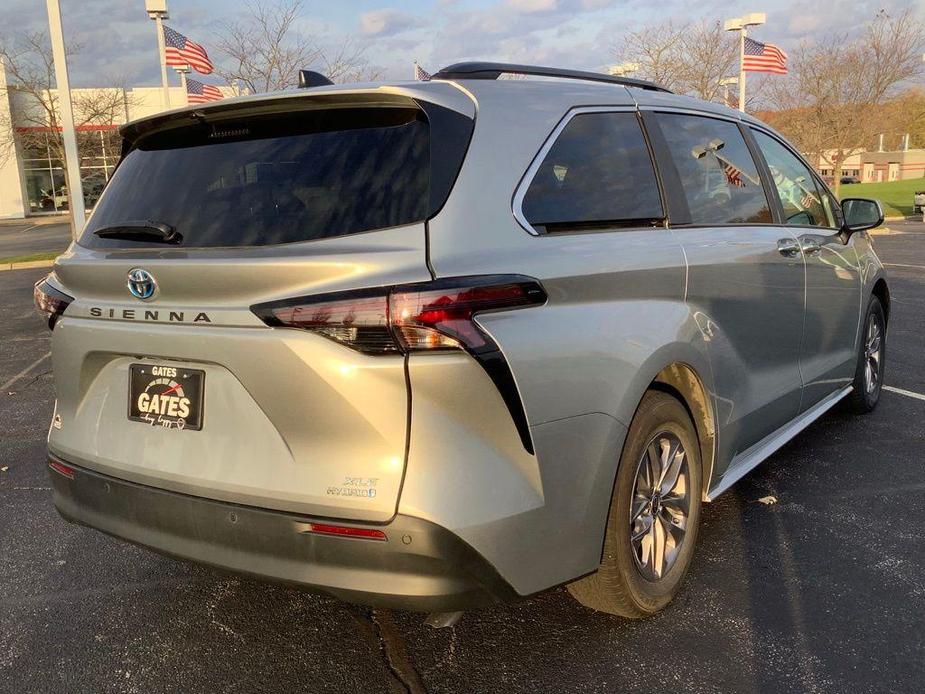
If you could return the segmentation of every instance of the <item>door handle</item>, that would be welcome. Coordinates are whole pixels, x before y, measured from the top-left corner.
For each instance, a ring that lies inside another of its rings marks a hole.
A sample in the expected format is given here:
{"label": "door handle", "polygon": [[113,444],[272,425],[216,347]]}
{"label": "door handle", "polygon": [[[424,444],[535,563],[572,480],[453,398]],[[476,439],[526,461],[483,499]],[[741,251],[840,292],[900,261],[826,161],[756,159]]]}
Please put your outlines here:
{"label": "door handle", "polygon": [[801,252],[801,245],[796,239],[788,238],[778,239],[777,246],[780,254],[787,257],[795,257]]}
{"label": "door handle", "polygon": [[820,252],[822,247],[819,241],[814,238],[805,236],[800,238],[800,247],[805,254],[814,254]]}

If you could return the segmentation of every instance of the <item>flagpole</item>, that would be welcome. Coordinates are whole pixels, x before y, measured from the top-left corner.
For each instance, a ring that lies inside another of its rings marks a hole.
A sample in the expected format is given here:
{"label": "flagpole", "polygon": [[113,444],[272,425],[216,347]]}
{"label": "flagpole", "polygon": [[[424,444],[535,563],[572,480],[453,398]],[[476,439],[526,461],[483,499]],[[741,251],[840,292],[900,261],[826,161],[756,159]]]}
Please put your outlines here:
{"label": "flagpole", "polygon": [[168,75],[166,61],[166,54],[165,37],[163,27],[163,19],[169,18],[167,9],[166,0],[146,0],[146,10],[150,19],[155,21],[158,45],[158,54],[161,71],[162,91],[162,102],[165,110],[170,108],[170,101]]}
{"label": "flagpole", "polygon": [[72,234],[75,239],[82,230],[86,220],[73,115],[73,111],[60,11],[58,0],[46,0],[46,4],[49,22],[49,32],[52,50],[64,148],[68,188],[68,203],[73,222]]}
{"label": "flagpole", "polygon": [[412,71],[412,80],[417,80],[417,75],[418,73],[417,68],[418,64],[416,60],[414,62],[413,60]]}
{"label": "flagpole", "polygon": [[187,75],[191,70],[190,65],[184,65],[182,66],[175,66],[174,69],[180,76],[184,105],[189,105],[188,96],[187,79]]}
{"label": "flagpole", "polygon": [[740,33],[740,49],[739,54],[740,60],[739,81],[738,85],[739,91],[738,107],[741,112],[745,112],[746,77],[744,65],[745,49],[745,41],[747,33],[747,26],[742,26]]}

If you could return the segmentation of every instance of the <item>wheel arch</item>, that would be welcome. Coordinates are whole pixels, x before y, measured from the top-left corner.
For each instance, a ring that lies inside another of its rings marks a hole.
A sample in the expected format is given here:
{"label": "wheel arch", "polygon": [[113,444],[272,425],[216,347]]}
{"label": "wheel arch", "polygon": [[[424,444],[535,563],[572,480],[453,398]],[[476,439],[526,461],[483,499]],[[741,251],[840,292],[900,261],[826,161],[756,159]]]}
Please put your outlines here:
{"label": "wheel arch", "polygon": [[688,412],[697,432],[702,466],[702,499],[706,502],[706,495],[709,488],[715,464],[716,446],[716,424],[713,404],[701,378],[693,367],[684,362],[673,362],[659,371],[646,390],[658,390],[669,394],[678,399]]}
{"label": "wheel arch", "polygon": [[883,308],[885,320],[888,326],[889,323],[891,307],[891,301],[889,289],[885,278],[881,276],[876,281],[871,291],[872,295],[877,297]]}

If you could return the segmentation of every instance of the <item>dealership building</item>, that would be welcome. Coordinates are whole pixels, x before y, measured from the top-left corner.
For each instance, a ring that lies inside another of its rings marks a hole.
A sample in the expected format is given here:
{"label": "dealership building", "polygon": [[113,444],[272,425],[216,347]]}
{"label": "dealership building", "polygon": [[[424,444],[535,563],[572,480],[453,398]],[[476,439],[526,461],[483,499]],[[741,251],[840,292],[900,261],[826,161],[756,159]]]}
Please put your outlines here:
{"label": "dealership building", "polygon": [[[858,178],[863,183],[896,181],[925,178],[925,149],[905,148],[893,151],[878,151],[856,150],[847,154],[841,162],[840,175]],[[832,153],[827,153],[825,157],[820,155],[817,166],[822,176],[832,176]],[[903,142],[909,142],[907,137]]]}
{"label": "dealership building", "polygon": [[[54,90],[38,98],[15,88],[7,88],[6,71],[0,61],[0,219],[13,219],[39,215],[60,214],[68,210],[68,199],[64,168],[60,155],[60,134],[50,126],[45,105],[57,102]],[[121,146],[118,128],[123,123],[187,104],[183,87],[170,87],[169,104],[165,104],[163,89],[159,87],[125,88],[73,89],[72,93],[85,204],[88,209],[92,207],[119,159]],[[230,96],[233,90],[222,88]]]}

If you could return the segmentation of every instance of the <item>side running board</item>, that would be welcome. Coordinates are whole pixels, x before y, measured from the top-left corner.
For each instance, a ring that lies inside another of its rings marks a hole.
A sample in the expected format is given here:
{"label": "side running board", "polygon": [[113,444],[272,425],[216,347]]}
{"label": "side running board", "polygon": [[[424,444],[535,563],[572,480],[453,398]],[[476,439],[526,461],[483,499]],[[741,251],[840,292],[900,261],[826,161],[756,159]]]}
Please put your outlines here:
{"label": "side running board", "polygon": [[833,393],[797,417],[746,450],[736,455],[725,473],[708,493],[704,500],[713,501],[721,494],[726,491],[736,482],[801,432],[851,392],[852,386],[847,387]]}

